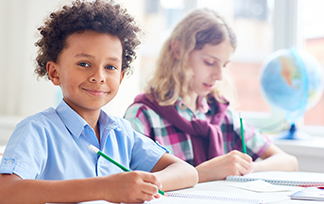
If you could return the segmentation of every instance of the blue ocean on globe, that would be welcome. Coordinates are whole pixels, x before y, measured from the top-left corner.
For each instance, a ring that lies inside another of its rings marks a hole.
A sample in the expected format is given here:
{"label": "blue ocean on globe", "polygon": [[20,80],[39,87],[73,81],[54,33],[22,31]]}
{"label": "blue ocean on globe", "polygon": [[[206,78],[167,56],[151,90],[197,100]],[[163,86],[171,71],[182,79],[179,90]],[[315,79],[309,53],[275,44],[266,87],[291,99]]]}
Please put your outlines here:
{"label": "blue ocean on globe", "polygon": [[292,124],[296,122],[297,119],[304,115],[304,113],[318,102],[323,92],[323,69],[319,62],[311,55],[305,51],[293,49],[282,49],[284,50],[279,50],[270,55],[267,60],[263,63],[261,71],[261,89],[266,100],[272,105],[280,109],[286,113],[286,120]]}

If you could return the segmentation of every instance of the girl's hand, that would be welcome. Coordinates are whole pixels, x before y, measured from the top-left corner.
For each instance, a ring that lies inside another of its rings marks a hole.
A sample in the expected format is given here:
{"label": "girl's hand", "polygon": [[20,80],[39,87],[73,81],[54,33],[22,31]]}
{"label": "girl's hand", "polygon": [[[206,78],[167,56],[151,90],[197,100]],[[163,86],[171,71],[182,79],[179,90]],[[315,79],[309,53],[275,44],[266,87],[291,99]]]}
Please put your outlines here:
{"label": "girl's hand", "polygon": [[211,181],[216,180],[224,180],[227,176],[232,175],[244,175],[253,171],[253,163],[252,158],[248,155],[238,151],[234,150],[229,153],[225,155],[219,156],[205,162],[197,166],[196,169],[198,171],[199,177],[199,182]]}
{"label": "girl's hand", "polygon": [[146,172],[140,171],[133,171],[131,172],[127,172],[115,174],[104,177],[102,181],[98,187],[102,191],[104,200],[112,202],[122,202],[129,203],[149,201],[155,198],[158,198],[158,189],[161,188],[161,183],[154,174]]}

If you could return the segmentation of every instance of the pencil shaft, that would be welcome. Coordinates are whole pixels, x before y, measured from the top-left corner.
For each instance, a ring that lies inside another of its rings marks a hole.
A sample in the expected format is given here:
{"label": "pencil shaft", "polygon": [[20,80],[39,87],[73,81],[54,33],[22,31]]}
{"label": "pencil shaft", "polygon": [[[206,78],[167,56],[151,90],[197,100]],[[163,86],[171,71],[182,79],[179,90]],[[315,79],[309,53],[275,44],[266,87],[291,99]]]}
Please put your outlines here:
{"label": "pencil shaft", "polygon": [[[106,159],[122,169],[123,170],[127,172],[130,172],[130,170],[120,164],[105,154],[103,152],[99,151],[97,153]],[[165,194],[162,190],[158,189],[158,191],[161,195],[165,195]]]}
{"label": "pencil shaft", "polygon": [[165,195],[165,194],[162,190],[158,189],[158,191],[161,195]]}
{"label": "pencil shaft", "polygon": [[243,153],[247,154],[245,153],[247,153],[246,148],[244,135],[244,131],[242,119],[240,116],[240,121],[241,131],[241,135],[242,145]]}
{"label": "pencil shaft", "polygon": [[113,163],[114,164],[119,167],[123,170],[127,172],[129,172],[131,171],[117,162],[115,161],[111,158],[105,154],[100,151],[98,151],[98,154],[102,156],[106,159]]}

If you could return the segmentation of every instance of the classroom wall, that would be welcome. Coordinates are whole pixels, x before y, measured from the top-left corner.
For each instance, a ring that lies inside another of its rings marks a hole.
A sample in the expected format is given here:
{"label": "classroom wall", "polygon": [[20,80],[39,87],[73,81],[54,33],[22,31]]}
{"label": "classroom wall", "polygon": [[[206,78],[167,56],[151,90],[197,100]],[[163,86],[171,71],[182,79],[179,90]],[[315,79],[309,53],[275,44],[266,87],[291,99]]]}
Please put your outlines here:
{"label": "classroom wall", "polygon": [[[43,108],[53,100],[53,96],[49,93],[53,92],[54,87],[51,87],[49,83],[44,83],[43,81],[37,82],[35,76],[33,79],[33,63],[31,59],[34,51],[33,43],[34,41],[33,36],[35,32],[35,25],[43,12],[39,11],[34,7],[35,1],[2,1],[0,6],[2,10],[0,19],[2,19],[0,27],[1,27],[1,33],[0,59],[2,63],[0,67],[0,72],[2,77],[0,89],[1,100],[0,103],[0,115],[23,115],[31,113],[40,108]],[[38,8],[45,8],[40,0]],[[41,97],[43,92],[46,91],[46,97]]]}

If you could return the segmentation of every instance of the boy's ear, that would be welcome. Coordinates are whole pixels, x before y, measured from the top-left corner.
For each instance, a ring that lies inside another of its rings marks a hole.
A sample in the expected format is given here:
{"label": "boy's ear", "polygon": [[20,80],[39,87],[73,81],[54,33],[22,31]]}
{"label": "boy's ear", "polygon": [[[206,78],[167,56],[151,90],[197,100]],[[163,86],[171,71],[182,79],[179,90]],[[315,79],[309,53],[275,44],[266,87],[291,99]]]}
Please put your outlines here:
{"label": "boy's ear", "polygon": [[125,71],[121,71],[120,81],[120,85],[125,75]]}
{"label": "boy's ear", "polygon": [[58,66],[55,62],[51,61],[48,61],[46,65],[48,76],[49,74],[50,79],[55,86],[60,85],[60,78],[58,70]]}
{"label": "boy's ear", "polygon": [[180,42],[177,40],[175,40],[171,42],[171,51],[173,55],[174,58],[179,60],[180,58]]}

